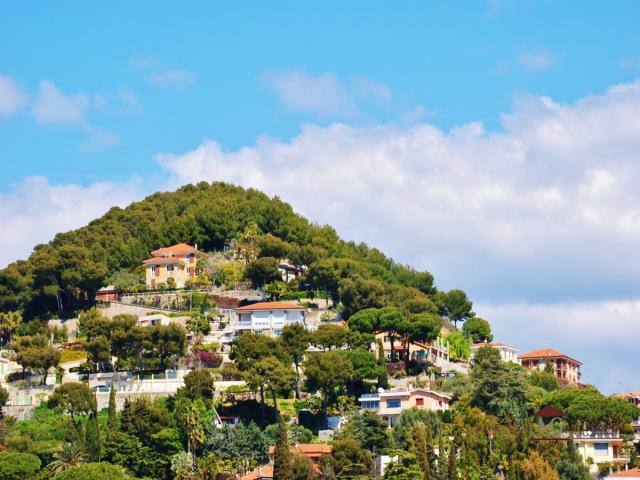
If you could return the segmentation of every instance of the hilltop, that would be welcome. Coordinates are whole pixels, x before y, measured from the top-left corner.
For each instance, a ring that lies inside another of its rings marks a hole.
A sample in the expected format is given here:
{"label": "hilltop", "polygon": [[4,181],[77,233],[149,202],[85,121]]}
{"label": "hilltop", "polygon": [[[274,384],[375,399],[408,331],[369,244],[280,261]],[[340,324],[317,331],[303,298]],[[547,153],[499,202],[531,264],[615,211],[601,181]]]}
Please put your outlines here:
{"label": "hilltop", "polygon": [[436,289],[432,274],[397,263],[369,245],[342,240],[331,226],[314,224],[295,212],[291,206],[276,197],[272,198],[254,189],[246,189],[228,184],[202,182],[196,185],[187,185],[173,192],[158,192],[125,208],[114,207],[101,217],[76,230],[57,234],[51,242],[36,246],[28,259],[16,261],[0,271],[0,311],[21,311],[25,319],[46,318],[57,312],[81,310],[91,305],[97,290],[118,275],[140,274],[141,263],[153,249],[181,242],[197,245],[203,251],[219,251],[252,233],[256,244],[256,257],[285,257],[291,262],[306,268],[307,274],[304,282],[299,282],[298,289],[314,288],[326,291],[335,301],[343,304],[345,316],[367,307],[397,306],[409,313],[439,313],[445,316],[458,315],[462,320],[472,313],[466,295],[457,290],[451,297],[456,314],[447,311],[447,296]]}

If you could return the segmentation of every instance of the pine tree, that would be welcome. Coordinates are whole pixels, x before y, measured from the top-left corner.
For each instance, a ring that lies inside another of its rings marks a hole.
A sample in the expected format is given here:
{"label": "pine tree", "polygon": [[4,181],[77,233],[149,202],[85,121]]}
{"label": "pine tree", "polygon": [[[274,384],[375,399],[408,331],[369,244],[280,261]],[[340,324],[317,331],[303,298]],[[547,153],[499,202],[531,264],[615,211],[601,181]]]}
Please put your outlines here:
{"label": "pine tree", "polygon": [[274,454],[274,467],[273,476],[274,480],[293,480],[294,478],[292,454],[289,449],[289,445],[287,433],[287,426],[282,415],[280,416],[276,438]]}
{"label": "pine tree", "polygon": [[117,431],[116,403],[116,394],[115,387],[112,382],[110,393],[108,408],[108,416],[106,437],[109,439],[115,435]]}

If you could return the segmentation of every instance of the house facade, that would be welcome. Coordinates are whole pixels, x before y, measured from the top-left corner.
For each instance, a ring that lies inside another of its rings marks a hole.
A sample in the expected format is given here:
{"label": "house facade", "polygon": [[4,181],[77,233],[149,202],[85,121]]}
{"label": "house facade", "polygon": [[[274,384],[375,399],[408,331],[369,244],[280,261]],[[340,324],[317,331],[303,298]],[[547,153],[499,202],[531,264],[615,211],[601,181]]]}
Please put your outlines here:
{"label": "house facade", "polygon": [[157,288],[161,284],[169,286],[172,282],[176,288],[184,288],[188,279],[196,279],[196,258],[197,248],[191,246],[185,243],[180,243],[172,246],[159,249],[151,252],[152,257],[143,261],[143,265],[145,269],[145,274],[146,286],[151,289]]}
{"label": "house facade", "polygon": [[620,468],[624,468],[630,460],[629,454],[622,448],[625,441],[623,437],[617,432],[601,432],[589,431],[587,432],[573,432],[573,437],[577,451],[581,455],[583,460],[590,459],[594,461],[589,466],[591,474],[598,474],[600,464],[609,464],[616,465]]}
{"label": "house facade", "polygon": [[359,400],[361,408],[371,410],[377,413],[387,424],[390,428],[397,423],[402,412],[408,409],[415,408],[433,411],[443,411],[448,409],[451,398],[449,395],[431,390],[427,388],[415,388],[397,387],[386,391],[382,390],[375,394],[366,394],[361,396]]}
{"label": "house facade", "polygon": [[481,343],[477,343],[470,345],[470,350],[471,358],[472,360],[478,350],[483,347],[490,347],[495,349],[499,351],[501,359],[505,362],[520,363],[518,356],[519,349],[502,343],[496,342],[487,343],[483,342]]}
{"label": "house facade", "polygon": [[236,336],[246,332],[259,333],[274,337],[278,337],[281,333],[284,326],[296,324],[300,324],[305,325],[305,308],[297,304],[285,302],[261,302],[237,308],[235,312],[236,317],[232,327]]}
{"label": "house facade", "polygon": [[581,374],[580,370],[581,362],[567,355],[550,348],[546,348],[533,351],[523,354],[518,357],[523,367],[530,371],[537,369],[542,371],[546,368],[547,364],[550,364],[556,377],[563,383],[577,384],[580,383]]}
{"label": "house facade", "polygon": [[[412,342],[409,346],[409,355],[411,359],[415,360],[419,363],[423,363],[427,362],[435,364],[440,360],[445,361],[449,361],[449,354],[448,343],[438,336],[430,345],[422,342]],[[386,359],[391,359],[392,355],[392,344],[390,336],[384,332],[376,333],[376,339],[381,341],[384,353]],[[401,349],[407,348],[399,338],[395,338],[393,344],[393,349],[397,355]]]}

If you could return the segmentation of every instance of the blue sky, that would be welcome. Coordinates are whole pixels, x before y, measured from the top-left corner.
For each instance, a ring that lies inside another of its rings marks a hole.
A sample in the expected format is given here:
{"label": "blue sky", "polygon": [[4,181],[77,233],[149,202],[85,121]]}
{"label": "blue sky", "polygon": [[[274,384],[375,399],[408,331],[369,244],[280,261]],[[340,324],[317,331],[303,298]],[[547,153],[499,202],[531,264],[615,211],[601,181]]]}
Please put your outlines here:
{"label": "blue sky", "polygon": [[551,345],[585,361],[585,377],[608,391],[639,388],[632,360],[638,363],[640,259],[640,200],[638,191],[640,138],[640,8],[635,1],[604,2],[498,1],[480,2],[324,2],[316,7],[298,2],[109,2],[0,2],[0,160],[0,182],[2,265],[26,256],[34,244],[51,239],[55,232],[80,226],[115,204],[124,205],[149,193],[200,180],[224,180],[278,194],[314,221],[333,224],[345,238],[367,241],[404,262],[433,271],[441,288],[463,288],[472,295],[478,313],[492,320],[498,339],[527,350]]}

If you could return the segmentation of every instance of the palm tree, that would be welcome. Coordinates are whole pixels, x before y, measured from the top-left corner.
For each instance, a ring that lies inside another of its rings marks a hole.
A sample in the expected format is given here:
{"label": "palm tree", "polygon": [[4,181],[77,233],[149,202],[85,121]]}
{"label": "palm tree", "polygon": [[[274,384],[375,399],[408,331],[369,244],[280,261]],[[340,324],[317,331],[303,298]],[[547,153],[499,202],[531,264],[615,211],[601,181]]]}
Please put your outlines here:
{"label": "palm tree", "polygon": [[81,446],[77,443],[67,443],[63,444],[62,450],[61,450],[53,455],[54,459],[48,466],[54,476],[67,469],[80,464],[87,462],[87,457]]}

